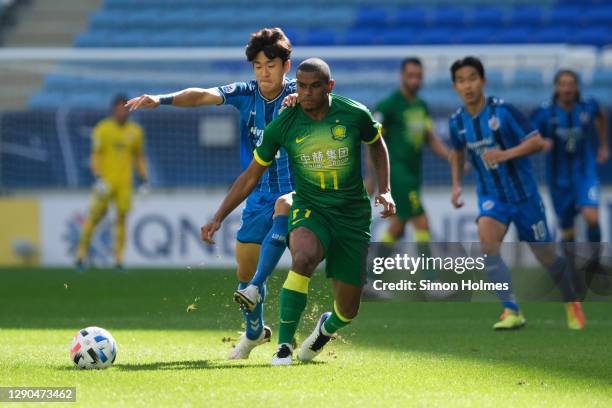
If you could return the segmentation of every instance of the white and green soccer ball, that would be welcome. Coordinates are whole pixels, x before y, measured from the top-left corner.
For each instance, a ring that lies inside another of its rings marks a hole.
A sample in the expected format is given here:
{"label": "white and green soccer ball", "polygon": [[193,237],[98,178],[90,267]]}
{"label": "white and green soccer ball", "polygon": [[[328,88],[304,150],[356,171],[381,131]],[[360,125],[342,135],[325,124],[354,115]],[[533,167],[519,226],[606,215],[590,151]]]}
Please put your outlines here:
{"label": "white and green soccer ball", "polygon": [[88,327],[77,332],[72,341],[70,348],[70,358],[79,369],[103,369],[107,368],[113,364],[116,358],[117,352],[117,345],[113,337],[107,330],[97,327]]}

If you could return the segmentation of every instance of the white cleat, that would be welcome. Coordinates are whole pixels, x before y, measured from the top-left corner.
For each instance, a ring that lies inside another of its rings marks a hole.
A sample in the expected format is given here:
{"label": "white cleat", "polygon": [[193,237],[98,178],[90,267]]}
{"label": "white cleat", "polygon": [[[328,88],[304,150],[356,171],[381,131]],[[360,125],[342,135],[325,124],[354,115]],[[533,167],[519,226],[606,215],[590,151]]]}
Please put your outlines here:
{"label": "white cleat", "polygon": [[281,343],[279,347],[272,360],[271,365],[274,366],[284,366],[291,365],[292,363],[293,345],[286,343]]}
{"label": "white cleat", "polygon": [[235,291],[233,297],[235,302],[239,304],[241,308],[247,310],[248,312],[252,312],[261,300],[261,296],[259,292],[259,288],[255,285],[250,284],[244,289]]}
{"label": "white cleat", "polygon": [[302,344],[300,350],[298,357],[301,362],[308,362],[314,359],[322,350],[324,346],[328,343],[332,336],[328,336],[322,333],[321,329],[325,321],[331,316],[331,312],[327,312],[322,314],[314,330]]}
{"label": "white cleat", "polygon": [[246,333],[244,333],[241,335],[239,343],[233,348],[228,357],[229,360],[248,359],[251,351],[256,347],[260,345],[265,343],[270,342],[272,334],[271,330],[268,326],[264,326],[262,333],[259,338],[255,340],[251,340],[247,338]]}

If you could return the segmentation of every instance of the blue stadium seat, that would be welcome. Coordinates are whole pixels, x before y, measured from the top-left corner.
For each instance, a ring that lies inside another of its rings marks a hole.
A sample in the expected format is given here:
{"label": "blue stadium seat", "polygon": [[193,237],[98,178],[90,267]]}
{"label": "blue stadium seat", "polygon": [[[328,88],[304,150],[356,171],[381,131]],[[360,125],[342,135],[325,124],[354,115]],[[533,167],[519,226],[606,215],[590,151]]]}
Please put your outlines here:
{"label": "blue stadium seat", "polygon": [[608,44],[612,41],[612,37],[610,28],[606,26],[589,26],[577,31],[577,32],[570,37],[570,42],[576,44],[589,44],[598,46],[602,46]]}
{"label": "blue stadium seat", "polygon": [[495,29],[488,27],[483,27],[476,26],[472,27],[467,27],[460,30],[457,34],[457,38],[459,43],[468,44],[483,44],[494,43],[496,42],[494,37]]}
{"label": "blue stadium seat", "polygon": [[389,29],[381,31],[382,44],[394,45],[413,44],[415,41],[415,32],[418,30],[407,28],[398,28],[394,29]]}
{"label": "blue stadium seat", "polygon": [[550,12],[548,18],[549,24],[554,25],[575,25],[584,21],[585,11],[584,7],[578,6],[571,5],[567,6],[561,6],[553,7]]}
{"label": "blue stadium seat", "polygon": [[465,25],[465,9],[458,7],[439,7],[434,10],[432,16],[432,24],[436,25],[440,27],[449,26],[461,26]]}
{"label": "blue stadium seat", "polygon": [[353,29],[345,33],[345,34],[340,41],[341,44],[348,45],[372,45],[377,44],[379,37],[380,31],[372,27],[365,27],[363,28]]}
{"label": "blue stadium seat", "polygon": [[563,43],[571,41],[570,33],[570,29],[566,26],[554,26],[535,29],[532,33],[531,42],[538,43]]}
{"label": "blue stadium seat", "polygon": [[454,32],[450,29],[445,27],[441,28],[432,28],[434,27],[416,33],[415,38],[415,42],[418,44],[448,44],[453,42],[453,40],[456,36]]}
{"label": "blue stadium seat", "polygon": [[513,25],[529,25],[538,26],[542,23],[543,19],[543,15],[541,7],[527,6],[515,6],[511,11],[510,16],[510,20]]}
{"label": "blue stadium seat", "polygon": [[588,25],[597,24],[609,24],[612,20],[612,4],[604,4],[587,8],[586,8],[584,16]]}
{"label": "blue stadium seat", "polygon": [[498,7],[488,6],[482,7],[474,7],[472,12],[469,17],[469,21],[471,25],[492,27],[502,25],[505,21],[506,12],[502,8]]}
{"label": "blue stadium seat", "polygon": [[512,26],[512,27],[500,29],[495,35],[495,42],[503,44],[520,44],[525,43],[527,39],[531,37],[533,30],[531,27],[525,26]]}
{"label": "blue stadium seat", "polygon": [[394,18],[395,25],[401,26],[408,25],[412,27],[418,27],[426,25],[427,21],[427,13],[424,8],[416,7],[403,7],[396,10],[395,19]]}
{"label": "blue stadium seat", "polygon": [[321,45],[332,45],[336,43],[336,32],[331,30],[315,30],[307,32],[309,33],[303,37],[301,43],[305,45],[310,45],[314,46]]}
{"label": "blue stadium seat", "polygon": [[389,20],[389,16],[387,10],[382,7],[364,7],[358,9],[356,15],[355,26],[358,27],[366,26],[375,27],[379,27],[383,26],[387,24]]}

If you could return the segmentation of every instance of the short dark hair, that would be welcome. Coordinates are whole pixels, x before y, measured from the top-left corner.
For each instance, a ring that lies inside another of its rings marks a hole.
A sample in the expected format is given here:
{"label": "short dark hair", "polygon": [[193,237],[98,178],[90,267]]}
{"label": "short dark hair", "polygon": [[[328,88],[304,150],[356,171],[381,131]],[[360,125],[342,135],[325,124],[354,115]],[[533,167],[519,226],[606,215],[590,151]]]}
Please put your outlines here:
{"label": "short dark hair", "polygon": [[314,72],[318,73],[325,82],[329,82],[331,78],[331,71],[329,65],[323,60],[319,58],[309,58],[299,64],[297,71],[308,72]]}
{"label": "short dark hair", "polygon": [[118,105],[124,105],[128,102],[128,98],[126,95],[122,94],[117,94],[117,95],[113,97],[111,105],[112,108],[114,108]]}
{"label": "short dark hair", "polygon": [[418,65],[416,66],[422,67],[422,63],[420,59],[417,57],[406,57],[408,58],[404,58],[401,63],[401,69],[402,71],[405,69],[406,65],[411,64]]}
{"label": "short dark hair", "polygon": [[457,71],[462,68],[467,66],[472,67],[476,70],[481,78],[485,80],[485,72],[484,67],[480,59],[476,57],[472,56],[467,56],[463,58],[456,60],[452,65],[450,69],[451,73],[452,82],[455,83],[455,76]]}
{"label": "short dark hair", "polygon": [[[559,81],[562,76],[567,75],[572,77],[575,81],[577,86],[581,85],[580,84],[580,79],[578,74],[576,71],[569,69],[561,69],[555,74],[554,79],[554,84],[556,85]],[[556,102],[558,98],[558,94],[555,89],[555,91],[553,95],[553,100]],[[581,97],[579,89],[578,90],[576,96],[576,100],[578,101]]]}
{"label": "short dark hair", "polygon": [[249,42],[246,47],[245,53],[248,61],[251,62],[256,58],[259,52],[263,51],[267,58],[272,59],[279,57],[284,62],[288,61],[292,50],[292,46],[290,41],[281,28],[265,28],[251,34]]}

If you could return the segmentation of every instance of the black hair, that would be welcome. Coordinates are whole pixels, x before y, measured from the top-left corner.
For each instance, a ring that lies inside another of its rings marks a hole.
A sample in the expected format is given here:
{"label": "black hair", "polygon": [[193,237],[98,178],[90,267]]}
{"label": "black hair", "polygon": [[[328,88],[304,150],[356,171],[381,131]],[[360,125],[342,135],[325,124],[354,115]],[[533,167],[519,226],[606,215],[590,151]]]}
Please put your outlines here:
{"label": "black hair", "polygon": [[[576,83],[577,87],[578,86],[580,85],[580,81],[579,76],[576,71],[569,69],[561,69],[555,74],[554,79],[554,85],[557,85],[561,77],[562,76],[567,75],[572,77]],[[553,101],[556,102],[558,98],[558,93],[557,95],[556,89],[553,95]],[[580,100],[580,94],[579,87],[575,99],[576,101]]]}
{"label": "black hair", "polygon": [[325,82],[329,82],[331,78],[331,71],[328,64],[320,58],[309,58],[299,64],[297,71],[308,72],[316,72]]}
{"label": "black hair", "polygon": [[119,105],[124,105],[128,102],[128,98],[126,95],[122,94],[117,94],[112,100],[111,107],[114,108]]}
{"label": "black hair", "polygon": [[477,71],[480,77],[484,80],[485,78],[485,72],[484,67],[480,59],[476,57],[472,56],[468,56],[461,59],[456,60],[452,65],[450,69],[451,73],[452,82],[455,83],[455,76],[457,71],[462,68],[467,66],[472,67]]}
{"label": "black hair", "polygon": [[422,64],[421,60],[417,57],[406,57],[408,58],[404,58],[401,62],[401,70],[403,71],[408,64],[413,64],[418,66],[422,68]]}
{"label": "black hair", "polygon": [[256,58],[259,52],[263,51],[267,58],[272,59],[279,57],[284,62],[288,61],[292,50],[292,46],[290,41],[281,28],[265,28],[251,34],[249,42],[246,47],[245,53],[248,61],[251,62]]}

